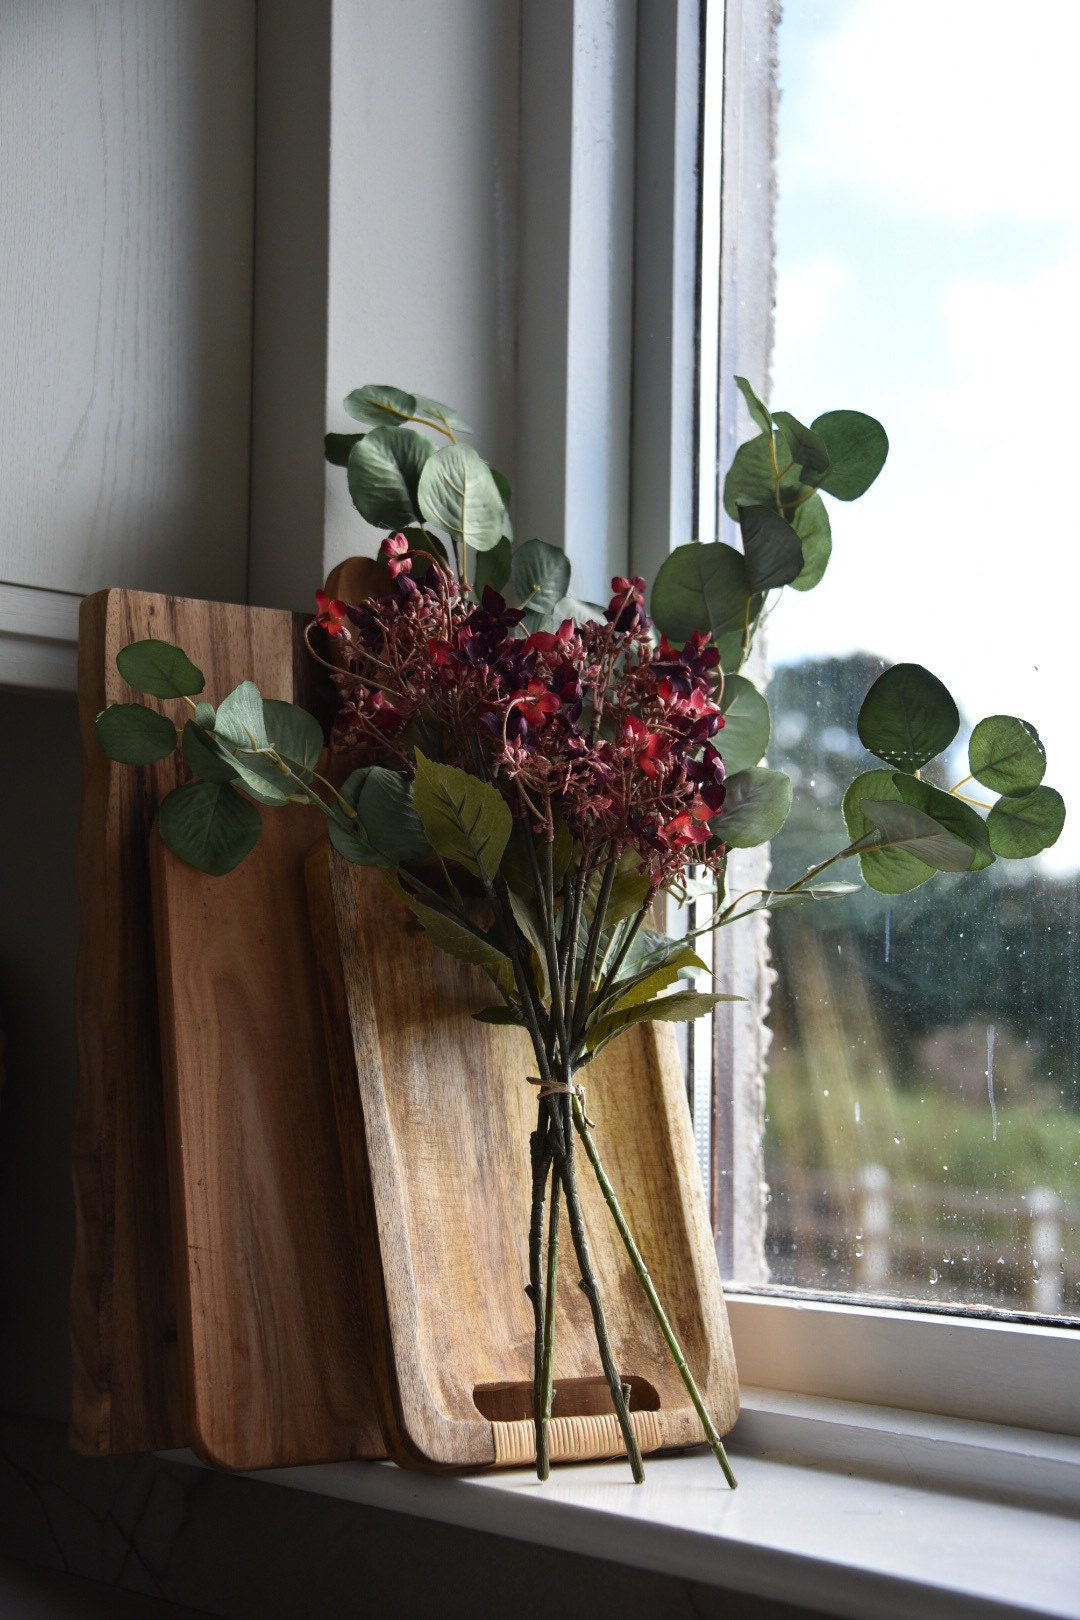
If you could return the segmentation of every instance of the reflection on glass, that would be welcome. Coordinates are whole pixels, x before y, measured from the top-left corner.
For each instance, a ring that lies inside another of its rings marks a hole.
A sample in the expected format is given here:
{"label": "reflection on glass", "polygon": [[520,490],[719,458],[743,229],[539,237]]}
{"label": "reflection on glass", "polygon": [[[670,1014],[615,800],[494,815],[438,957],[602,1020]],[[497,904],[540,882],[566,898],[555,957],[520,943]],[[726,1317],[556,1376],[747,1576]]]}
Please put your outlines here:
{"label": "reflection on glass", "polygon": [[[1080,107],[1066,80],[1080,34],[1080,14],[1069,4],[1042,3],[1018,17],[1006,4],[831,0],[828,6],[786,0],[779,38],[777,329],[772,400],[806,420],[825,408],[865,408],[886,423],[893,445],[887,470],[857,508],[832,507],[835,553],[824,583],[808,602],[789,595],[769,621],[775,735],[768,762],[796,775],[798,812],[773,849],[774,877],[785,883],[846,841],[834,806],[851,777],[872,765],[853,731],[860,700],[886,662],[921,661],[947,681],[971,724],[989,713],[1023,714],[1038,726],[1072,818],[1059,844],[1036,864],[1006,865],[890,898],[866,892],[842,906],[791,909],[773,919],[778,974],[767,1095],[767,1174],[772,1188],[768,1245],[773,1281],[811,1288],[1080,1317],[1080,976],[1075,968],[1080,925],[1080,750],[1076,750],[1070,392],[1080,356],[1080,198],[1070,158],[1080,145]],[[967,774],[963,732],[949,761],[949,788]]]}

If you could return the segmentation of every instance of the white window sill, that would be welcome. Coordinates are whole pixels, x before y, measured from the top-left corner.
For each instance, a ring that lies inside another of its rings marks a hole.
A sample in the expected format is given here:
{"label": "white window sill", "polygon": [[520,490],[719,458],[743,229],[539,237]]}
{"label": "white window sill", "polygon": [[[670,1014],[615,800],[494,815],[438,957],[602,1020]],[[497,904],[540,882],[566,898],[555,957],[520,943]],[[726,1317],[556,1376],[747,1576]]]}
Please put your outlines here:
{"label": "white window sill", "polygon": [[729,1493],[708,1452],[647,1460],[645,1485],[633,1486],[624,1462],[558,1467],[544,1486],[526,1471],[426,1476],[384,1463],[345,1463],[266,1471],[255,1476],[268,1482],[615,1561],[696,1582],[865,1620],[877,1617],[1006,1615],[1080,1617],[1080,1442],[1040,1433],[751,1390],[731,1445],[741,1489]]}

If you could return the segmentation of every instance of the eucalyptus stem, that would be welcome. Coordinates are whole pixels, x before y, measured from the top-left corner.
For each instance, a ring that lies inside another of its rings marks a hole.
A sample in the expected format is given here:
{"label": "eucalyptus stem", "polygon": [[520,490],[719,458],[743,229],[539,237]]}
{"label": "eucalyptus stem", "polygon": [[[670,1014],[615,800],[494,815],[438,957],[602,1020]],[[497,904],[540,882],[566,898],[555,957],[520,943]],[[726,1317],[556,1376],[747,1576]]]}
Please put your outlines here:
{"label": "eucalyptus stem", "polygon": [[560,1206],[560,1182],[557,1168],[552,1167],[548,1222],[543,1338],[537,1405],[540,1427],[547,1443],[547,1425],[551,1417],[554,1397],[553,1374],[553,1361],[559,1244]]}
{"label": "eucalyptus stem", "polygon": [[573,1125],[584,1146],[592,1168],[640,1283],[697,1414],[709,1445],[731,1489],[737,1488],[737,1482],[721,1439],[716,1430],[672,1328],[600,1159],[590,1132],[579,1100],[576,1096],[572,1099]]}
{"label": "eucalyptus stem", "polygon": [[557,1162],[558,1175],[564,1190],[571,1235],[581,1274],[580,1286],[589,1301],[598,1349],[635,1483],[644,1483],[644,1468],[639,1445],[631,1420],[626,1392],[614,1360],[596,1278],[594,1274],[577,1184],[573,1147],[574,1138],[572,1130],[568,1133],[566,1149]]}
{"label": "eucalyptus stem", "polygon": [[[529,1294],[534,1314],[534,1410],[537,1477],[544,1481],[550,1473],[547,1426],[542,1395],[544,1384],[547,1349],[547,1327],[551,1309],[542,1274],[544,1211],[551,1157],[547,1143],[548,1123],[546,1099],[539,1102],[537,1127],[530,1139],[532,1171],[532,1194],[529,1236]],[[550,1239],[549,1235],[549,1272],[550,1276]]]}

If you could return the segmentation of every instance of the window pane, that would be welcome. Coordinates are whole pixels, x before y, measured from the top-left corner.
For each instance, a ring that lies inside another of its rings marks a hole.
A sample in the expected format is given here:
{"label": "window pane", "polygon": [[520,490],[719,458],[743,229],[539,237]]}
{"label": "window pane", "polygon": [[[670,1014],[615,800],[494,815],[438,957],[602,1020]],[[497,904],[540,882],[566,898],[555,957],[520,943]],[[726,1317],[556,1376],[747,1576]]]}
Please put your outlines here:
{"label": "window pane", "polygon": [[[1019,714],[1037,725],[1049,754],[1048,779],[1074,808],[1059,845],[1033,863],[1004,863],[976,876],[943,877],[895,899],[865,892],[852,901],[778,913],[771,932],[778,970],[767,1094],[768,1255],[773,1282],[812,1288],[1080,1316],[1080,982],[1075,968],[1080,926],[1080,773],[1075,716],[1071,390],[1080,359],[1080,197],[1073,161],[1080,144],[1080,104],[1071,83],[1080,16],[1069,0],[1017,8],[984,0],[831,0],[828,6],[785,0],[779,42],[777,297],[772,402],[806,421],[827,408],[864,408],[886,423],[893,449],[879,483],[853,507],[831,501],[835,551],[824,583],[807,599],[789,591],[768,625],[776,732],[769,762],[795,773],[797,813],[773,849],[774,881],[787,882],[847,841],[834,807],[848,781],[871,764],[853,730],[862,695],[885,664],[906,659],[930,666],[956,695],[967,727],[989,713]],[[963,728],[940,785],[951,787],[968,774]]]}

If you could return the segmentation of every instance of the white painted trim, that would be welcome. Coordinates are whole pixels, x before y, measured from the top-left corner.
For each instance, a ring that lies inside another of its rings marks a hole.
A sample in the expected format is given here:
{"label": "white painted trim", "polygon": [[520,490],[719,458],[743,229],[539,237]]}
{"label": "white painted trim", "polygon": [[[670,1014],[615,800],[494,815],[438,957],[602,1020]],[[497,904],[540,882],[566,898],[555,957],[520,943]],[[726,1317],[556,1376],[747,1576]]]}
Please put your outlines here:
{"label": "white painted trim", "polygon": [[1080,1437],[1080,1324],[1056,1326],[968,1316],[733,1293],[728,1292],[728,1308],[740,1377],[749,1384],[792,1393],[931,1413]]}
{"label": "white painted trim", "polygon": [[76,652],[80,595],[0,582],[0,686],[25,687],[48,690],[74,691],[76,686]]}
{"label": "white painted trim", "polygon": [[522,539],[534,535],[565,547],[574,567],[573,592],[584,599],[607,602],[611,577],[627,569],[633,278],[635,63],[636,4],[631,0],[526,0],[522,7],[518,379],[515,524]]}

